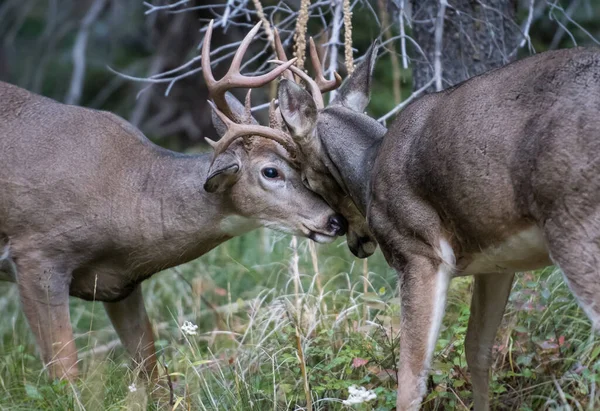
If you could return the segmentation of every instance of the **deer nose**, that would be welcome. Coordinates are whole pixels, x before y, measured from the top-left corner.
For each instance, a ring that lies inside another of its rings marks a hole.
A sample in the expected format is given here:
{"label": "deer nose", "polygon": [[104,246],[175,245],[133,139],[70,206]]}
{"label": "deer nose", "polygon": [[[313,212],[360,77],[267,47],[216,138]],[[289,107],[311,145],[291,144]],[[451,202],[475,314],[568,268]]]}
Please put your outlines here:
{"label": "deer nose", "polygon": [[340,236],[345,235],[347,230],[348,224],[346,219],[342,215],[336,214],[329,217],[328,224],[328,228],[336,235]]}

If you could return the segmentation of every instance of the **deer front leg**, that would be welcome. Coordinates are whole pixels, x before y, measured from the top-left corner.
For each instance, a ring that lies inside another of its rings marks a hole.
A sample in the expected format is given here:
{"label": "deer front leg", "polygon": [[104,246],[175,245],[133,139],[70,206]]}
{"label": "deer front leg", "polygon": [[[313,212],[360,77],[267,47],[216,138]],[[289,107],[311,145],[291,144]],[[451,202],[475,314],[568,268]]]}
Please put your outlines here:
{"label": "deer front leg", "polygon": [[498,328],[501,322],[512,286],[514,274],[485,274],[475,276],[470,316],[465,343],[466,357],[470,372],[473,391],[475,411],[489,410],[489,371],[492,360],[492,349]]}
{"label": "deer front leg", "polygon": [[73,380],[78,377],[77,360],[77,351],[70,322],[69,303],[69,278],[63,273],[58,271],[51,265],[40,264],[23,257],[17,262],[17,280],[22,308],[40,349],[43,361],[47,367],[51,378],[57,378]]}
{"label": "deer front leg", "polygon": [[104,303],[105,309],[121,341],[132,358],[136,365],[140,366],[149,380],[153,381],[157,381],[158,377],[158,371],[156,368],[156,356],[154,343],[153,330],[146,311],[143,298],[141,285],[138,285],[134,291],[127,297],[119,302],[111,303]]}
{"label": "deer front leg", "polygon": [[449,282],[453,268],[453,253],[447,246],[448,252],[442,254],[439,260],[421,256],[409,257],[406,265],[399,270],[400,276],[401,305],[402,313],[398,381],[397,410],[418,410],[426,390],[426,378],[436,343],[445,308],[446,296]]}

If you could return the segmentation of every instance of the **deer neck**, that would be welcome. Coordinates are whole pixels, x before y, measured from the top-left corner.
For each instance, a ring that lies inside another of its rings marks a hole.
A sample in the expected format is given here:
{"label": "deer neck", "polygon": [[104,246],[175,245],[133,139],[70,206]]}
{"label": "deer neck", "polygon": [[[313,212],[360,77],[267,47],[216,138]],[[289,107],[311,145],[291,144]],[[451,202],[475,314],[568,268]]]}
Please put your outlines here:
{"label": "deer neck", "polygon": [[331,173],[338,183],[351,198],[361,213],[365,216],[368,202],[371,173],[383,136],[387,130],[375,120],[363,114],[341,107],[326,108],[321,114],[317,126],[317,132],[320,138],[323,149],[329,161],[326,165]]}
{"label": "deer neck", "polygon": [[145,171],[133,202],[131,230],[135,232],[137,237],[135,255],[141,271],[146,275],[193,260],[233,237],[257,228],[257,224],[236,214],[227,193],[221,194],[207,193],[203,188],[210,162],[210,156],[206,155],[192,156],[173,153],[163,153]]}

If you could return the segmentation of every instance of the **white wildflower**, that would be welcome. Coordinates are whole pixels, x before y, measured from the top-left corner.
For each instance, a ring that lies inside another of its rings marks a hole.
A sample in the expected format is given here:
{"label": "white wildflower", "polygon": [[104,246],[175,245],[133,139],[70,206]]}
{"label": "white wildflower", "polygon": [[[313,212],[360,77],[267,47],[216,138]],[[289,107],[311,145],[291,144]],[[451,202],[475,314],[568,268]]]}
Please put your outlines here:
{"label": "white wildflower", "polygon": [[132,384],[128,386],[129,391],[132,392],[132,393],[137,391],[137,388],[133,382]]}
{"label": "white wildflower", "polygon": [[372,400],[376,398],[376,394],[372,390],[368,390],[363,387],[357,387],[353,385],[348,388],[349,396],[347,400],[341,401],[345,405],[351,405],[358,404]]}
{"label": "white wildflower", "polygon": [[189,321],[185,321],[183,325],[182,324],[181,329],[185,334],[190,335],[196,335],[197,333],[198,326]]}

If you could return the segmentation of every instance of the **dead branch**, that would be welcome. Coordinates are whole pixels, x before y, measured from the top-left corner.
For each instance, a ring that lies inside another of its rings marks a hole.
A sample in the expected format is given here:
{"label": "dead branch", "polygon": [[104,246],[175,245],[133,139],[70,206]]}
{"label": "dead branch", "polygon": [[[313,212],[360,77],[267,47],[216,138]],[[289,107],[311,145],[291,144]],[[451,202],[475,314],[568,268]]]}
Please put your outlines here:
{"label": "dead branch", "polygon": [[80,100],[82,92],[86,65],[86,52],[90,27],[98,18],[106,4],[107,0],[94,0],[87,13],[83,18],[79,32],[78,32],[72,54],[73,64],[73,72],[69,89],[65,98],[66,104],[78,104]]}

